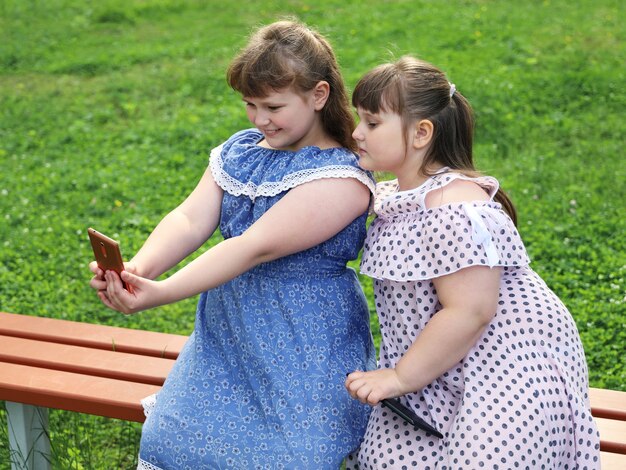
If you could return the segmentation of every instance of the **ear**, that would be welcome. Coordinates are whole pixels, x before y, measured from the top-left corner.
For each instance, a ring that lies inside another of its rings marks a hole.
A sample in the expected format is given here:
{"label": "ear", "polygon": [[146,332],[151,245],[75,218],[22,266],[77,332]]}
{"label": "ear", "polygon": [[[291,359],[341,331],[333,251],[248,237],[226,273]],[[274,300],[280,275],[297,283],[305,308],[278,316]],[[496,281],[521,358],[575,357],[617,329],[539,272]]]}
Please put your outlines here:
{"label": "ear", "polygon": [[432,140],[434,133],[434,125],[430,120],[424,119],[415,123],[413,129],[413,135],[412,144],[415,149],[421,149],[429,145]]}
{"label": "ear", "polygon": [[316,85],[313,90],[314,110],[319,111],[323,108],[327,101],[329,97],[330,91],[330,85],[325,81],[319,81]]}

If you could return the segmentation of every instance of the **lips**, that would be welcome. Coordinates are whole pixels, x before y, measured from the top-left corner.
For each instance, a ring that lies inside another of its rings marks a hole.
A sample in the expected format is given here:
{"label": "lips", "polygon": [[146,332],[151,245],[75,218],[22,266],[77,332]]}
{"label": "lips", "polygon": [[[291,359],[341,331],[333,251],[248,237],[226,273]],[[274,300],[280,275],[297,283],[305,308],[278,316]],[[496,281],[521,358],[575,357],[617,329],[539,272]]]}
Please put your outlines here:
{"label": "lips", "polygon": [[263,132],[267,137],[272,137],[276,135],[281,129],[274,129],[268,130],[270,129],[264,129]]}

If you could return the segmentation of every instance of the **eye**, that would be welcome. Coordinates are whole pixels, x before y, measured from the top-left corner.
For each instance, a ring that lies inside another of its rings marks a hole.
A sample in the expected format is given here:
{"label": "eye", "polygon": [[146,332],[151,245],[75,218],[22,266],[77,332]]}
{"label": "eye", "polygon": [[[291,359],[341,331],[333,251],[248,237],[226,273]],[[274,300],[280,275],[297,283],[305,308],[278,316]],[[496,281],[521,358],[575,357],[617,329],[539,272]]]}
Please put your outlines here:
{"label": "eye", "polygon": [[378,123],[376,122],[371,122],[371,121],[366,123],[368,128],[372,129],[376,127],[377,127]]}
{"label": "eye", "polygon": [[271,111],[277,111],[283,107],[281,106],[268,106],[268,109]]}

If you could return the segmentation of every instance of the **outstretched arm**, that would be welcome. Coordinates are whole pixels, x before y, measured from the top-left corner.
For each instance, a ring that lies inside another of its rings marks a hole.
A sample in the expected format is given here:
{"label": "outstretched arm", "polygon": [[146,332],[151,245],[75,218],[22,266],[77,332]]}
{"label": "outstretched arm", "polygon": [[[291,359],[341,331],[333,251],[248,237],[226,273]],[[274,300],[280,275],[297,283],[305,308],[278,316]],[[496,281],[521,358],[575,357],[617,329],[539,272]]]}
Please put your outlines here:
{"label": "outstretched arm", "polygon": [[501,269],[477,266],[463,269],[455,273],[437,278],[433,280],[440,302],[443,308],[433,316],[403,357],[398,362],[395,368],[364,372],[354,372],[347,377],[346,386],[351,395],[362,402],[374,405],[386,398],[395,397],[420,390],[462,360],[480,337],[496,312],[501,274]]}
{"label": "outstretched arm", "polygon": [[[131,261],[125,263],[125,268],[130,272],[146,278],[154,279],[177,264],[195,250],[213,234],[219,222],[223,192],[213,179],[211,172],[207,169],[196,187],[182,203],[163,218]],[[95,274],[90,283],[91,287],[102,292],[107,287],[103,272],[98,267],[96,262],[91,262],[90,269]]]}
{"label": "outstretched arm", "polygon": [[183,299],[220,285],[262,263],[310,248],[332,237],[366,211],[369,203],[369,190],[355,179],[323,179],[304,184],[291,190],[242,235],[225,240],[209,250],[166,280],[158,282],[136,276],[128,272],[121,273],[124,281],[133,285],[135,293],[131,294],[123,289],[118,276],[112,272],[106,274],[107,286],[106,299],[102,299],[105,304],[124,313],[132,313]]}
{"label": "outstretched arm", "polygon": [[192,193],[160,222],[131,261],[137,268],[136,274],[150,279],[154,279],[174,266],[201,246],[215,231],[219,223],[223,193],[222,189],[215,183],[210,170],[207,168],[202,178]]}

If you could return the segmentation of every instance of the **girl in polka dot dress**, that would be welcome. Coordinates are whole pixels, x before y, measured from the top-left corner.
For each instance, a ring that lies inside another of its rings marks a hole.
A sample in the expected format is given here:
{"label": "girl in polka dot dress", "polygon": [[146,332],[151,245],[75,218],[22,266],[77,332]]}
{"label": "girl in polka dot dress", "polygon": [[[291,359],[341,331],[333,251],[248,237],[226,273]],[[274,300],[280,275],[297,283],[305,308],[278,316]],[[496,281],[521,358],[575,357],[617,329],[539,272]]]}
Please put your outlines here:
{"label": "girl in polka dot dress", "polygon": [[[379,370],[351,372],[346,379],[346,388],[354,398],[374,406],[358,456],[347,464],[360,469],[513,469],[599,469],[599,436],[590,412],[588,393],[588,372],[579,333],[568,310],[529,265],[529,259],[515,226],[516,212],[495,178],[478,175],[472,161],[473,118],[469,103],[435,66],[406,56],[396,63],[381,65],[364,76],[354,90],[353,101],[361,120],[353,134],[359,146],[359,165],[365,169],[393,173],[398,179],[377,184],[375,207],[376,217],[368,232],[361,264],[361,272],[374,278],[375,299],[382,335]],[[399,396],[402,403],[441,432],[443,439],[413,427],[381,404],[381,400]]]}

